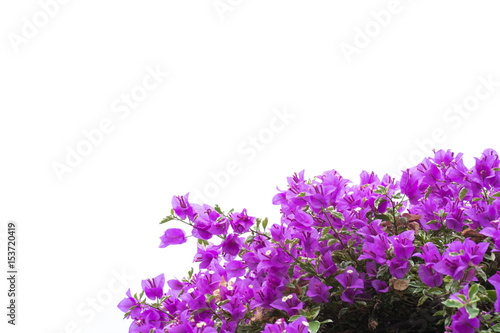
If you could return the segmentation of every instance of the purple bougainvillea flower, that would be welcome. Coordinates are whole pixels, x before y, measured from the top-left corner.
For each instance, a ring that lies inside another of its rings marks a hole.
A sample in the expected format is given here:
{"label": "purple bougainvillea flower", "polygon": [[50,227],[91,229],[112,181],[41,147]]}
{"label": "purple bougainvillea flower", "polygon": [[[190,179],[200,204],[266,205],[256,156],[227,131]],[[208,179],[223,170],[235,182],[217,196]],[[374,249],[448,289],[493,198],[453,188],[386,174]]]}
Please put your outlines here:
{"label": "purple bougainvillea flower", "polygon": [[289,227],[294,226],[298,228],[304,228],[309,229],[313,224],[313,218],[308,214],[301,209],[301,208],[297,207],[294,213],[294,219],[293,219],[288,223]]}
{"label": "purple bougainvillea flower", "polygon": [[242,258],[247,266],[250,270],[256,270],[260,261],[256,254],[252,252],[247,252],[242,255]]}
{"label": "purple bougainvillea flower", "polygon": [[335,277],[340,284],[346,289],[353,289],[358,288],[362,289],[364,286],[363,280],[360,278],[356,269],[351,266],[348,266],[344,271],[344,272],[340,274]]}
{"label": "purple bougainvillea flower", "polygon": [[472,333],[476,332],[480,325],[480,320],[476,317],[469,320],[469,315],[465,309],[466,308],[460,308],[452,317],[452,322],[451,327],[453,332],[468,333]]}
{"label": "purple bougainvillea flower", "polygon": [[441,285],[443,281],[443,277],[441,273],[436,272],[433,268],[434,265],[442,260],[442,256],[434,243],[428,242],[421,247],[421,253],[414,254],[414,256],[422,258],[426,263],[419,266],[419,276],[423,283],[430,287],[436,287]]}
{"label": "purple bougainvillea flower", "polygon": [[130,311],[131,307],[135,306],[135,308],[131,310],[131,311],[127,317],[128,318],[133,317],[131,318],[136,318],[141,312],[141,307],[137,300],[131,296],[131,292],[129,288],[126,294],[128,296],[122,300],[118,305],[118,307],[121,311],[126,313],[126,312]]}
{"label": "purple bougainvillea flower", "polygon": [[366,270],[367,274],[369,277],[373,277],[377,276],[378,271],[377,270],[377,265],[375,262],[371,261],[367,261],[366,264]]}
{"label": "purple bougainvillea flower", "polygon": [[263,286],[254,292],[254,298],[250,303],[250,308],[255,308],[259,306],[262,307],[269,307],[271,303],[275,301],[281,294],[282,293],[277,293],[275,289],[267,285],[267,281]]}
{"label": "purple bougainvillea flower", "polygon": [[193,208],[190,204],[188,200],[189,193],[185,194],[187,195],[181,196],[174,196],[172,199],[172,206],[175,213],[179,218],[184,219],[187,217],[192,221],[193,221],[196,214]]}
{"label": "purple bougainvillea flower", "polygon": [[241,213],[231,213],[230,216],[230,223],[235,233],[241,234],[242,233],[248,232],[249,230],[256,221],[256,218],[247,215],[247,210],[243,209]]}
{"label": "purple bougainvillea flower", "polygon": [[224,218],[214,221],[208,229],[208,232],[213,235],[226,235],[228,231],[229,225],[229,221],[227,218]]}
{"label": "purple bougainvillea flower", "polygon": [[306,294],[307,296],[311,297],[314,302],[319,303],[324,302],[328,302],[328,299],[330,295],[329,291],[332,287],[331,286],[327,286],[323,283],[316,277],[310,278],[308,290]]}
{"label": "purple bougainvillea flower", "polygon": [[197,254],[195,255],[193,263],[194,262],[200,262],[200,266],[199,264],[200,269],[206,268],[211,264],[212,260],[217,260],[219,256],[220,251],[220,247],[215,245],[211,244],[205,248],[203,245],[198,244],[197,250]]}
{"label": "purple bougainvillea flower", "polygon": [[498,220],[495,220],[491,222],[491,227],[489,227],[482,229],[479,233],[484,235],[488,237],[491,237],[494,242],[495,246],[494,250],[491,251],[496,252],[500,252],[500,227],[499,229],[500,224]]}
{"label": "purple bougainvillea flower", "polygon": [[245,265],[242,261],[234,260],[227,263],[225,267],[228,275],[228,278],[239,277],[243,276],[246,272],[246,267]]}
{"label": "purple bougainvillea flower", "polygon": [[386,252],[390,249],[390,245],[388,237],[386,233],[382,233],[373,238],[373,242],[365,242],[363,246],[363,254],[358,258],[359,260],[364,259],[370,259],[382,265],[386,263]]}
{"label": "purple bougainvillea flower", "polygon": [[360,186],[362,186],[368,184],[374,184],[372,183],[379,184],[380,182],[380,181],[377,175],[372,171],[370,174],[366,171],[362,171],[362,172],[360,175]]}
{"label": "purple bougainvillea flower", "polygon": [[235,296],[227,298],[228,302],[221,306],[226,312],[230,313],[232,317],[231,317],[233,321],[238,322],[245,317],[246,312],[246,308],[244,304],[241,302],[241,298],[236,296]]}
{"label": "purple bougainvillea flower", "polygon": [[164,235],[160,237],[161,243],[159,247],[164,248],[170,245],[174,245],[186,243],[187,241],[186,235],[182,229],[174,228],[170,228],[165,231]]}
{"label": "purple bougainvillea flower", "polygon": [[426,265],[432,265],[439,262],[442,258],[440,253],[435,244],[431,242],[428,242],[421,247],[421,253],[417,253],[413,256],[419,257],[425,260]]}
{"label": "purple bougainvillea flower", "polygon": [[400,184],[402,193],[406,195],[410,199],[410,203],[414,205],[418,203],[418,199],[420,199],[422,195],[419,190],[419,180],[416,176],[416,168],[411,168],[404,171],[402,175]]}
{"label": "purple bougainvillea flower", "polygon": [[274,324],[267,323],[263,332],[264,333],[278,333],[287,332],[287,328],[288,326],[284,319],[283,318],[279,318]]}
{"label": "purple bougainvillea flower", "polygon": [[325,252],[320,258],[320,268],[323,273],[324,278],[334,274],[337,270],[337,267],[332,258],[332,252],[330,251]]}
{"label": "purple bougainvillea flower", "polygon": [[157,298],[160,299],[163,295],[163,289],[165,282],[165,278],[163,273],[152,279],[142,280],[141,285],[142,288],[149,299],[154,300]]}
{"label": "purple bougainvillea flower", "polygon": [[443,254],[443,260],[435,264],[433,267],[434,270],[442,274],[449,275],[455,280],[460,280],[464,277],[464,273],[468,266],[468,263],[464,262],[461,258],[455,257],[450,257],[448,253]]}
{"label": "purple bougainvillea flower", "polygon": [[475,158],[476,162],[471,178],[483,186],[489,189],[490,187],[497,188],[500,186],[500,173],[495,171],[494,169],[499,167],[500,163],[499,157],[496,151],[492,149],[485,149],[482,155],[481,159]]}
{"label": "purple bougainvillea flower", "polygon": [[355,296],[362,293],[362,291],[358,289],[346,289],[341,295],[341,300],[348,303],[353,304],[355,299]]}
{"label": "purple bougainvillea flower", "polygon": [[193,226],[192,235],[197,238],[206,240],[211,239],[214,234],[214,232],[218,234],[225,229],[227,230],[227,222],[225,221],[221,223],[218,219],[220,215],[214,208],[207,204],[199,205],[193,204],[193,208],[197,214],[197,217],[194,221]]}
{"label": "purple bougainvillea flower", "polygon": [[[477,317],[473,318],[469,318],[469,314],[463,306],[462,308],[458,309],[456,313],[452,317],[452,322],[451,327],[454,332],[460,332],[471,333],[476,332],[476,329],[479,328],[480,322]],[[464,304],[464,301],[457,296],[465,296],[466,301],[470,301],[468,296],[469,292],[469,287],[467,283],[460,292],[452,294],[449,298]]]}
{"label": "purple bougainvillea flower", "polygon": [[296,294],[289,294],[291,295],[284,296],[275,300],[275,301],[271,303],[271,306],[279,310],[283,310],[286,311],[289,316],[293,316],[298,314],[299,312],[303,307],[303,303],[298,299]]}
{"label": "purple bougainvillea flower", "polygon": [[399,259],[408,259],[412,256],[414,249],[413,243],[414,237],[414,230],[409,230],[405,231],[398,235],[389,237],[390,242],[393,245],[395,257]]}
{"label": "purple bougainvillea flower", "polygon": [[[461,280],[463,277],[465,272],[470,265],[475,266],[479,265],[488,247],[488,243],[481,243],[477,244],[471,240],[467,238],[463,243],[457,240],[447,245],[448,249],[444,253],[440,262],[434,264],[433,269],[439,273],[449,275],[456,280]],[[464,281],[465,282],[475,281],[475,270],[470,270]]]}
{"label": "purple bougainvillea flower", "polygon": [[405,259],[400,259],[396,257],[387,262],[388,268],[389,266],[389,271],[395,278],[400,279],[404,278],[405,274],[411,269],[409,262]]}
{"label": "purple bougainvillea flower", "polygon": [[222,280],[222,278],[218,272],[213,270],[209,270],[199,274],[196,280],[196,284],[197,288],[201,293],[206,294],[213,294],[214,291],[219,288],[220,283]]}
{"label": "purple bougainvillea flower", "polygon": [[238,254],[243,245],[244,239],[235,234],[229,234],[226,238],[221,244],[222,251],[234,257]]}
{"label": "purple bougainvillea flower", "polygon": [[493,276],[488,279],[488,283],[489,281],[494,287],[496,292],[497,298],[494,304],[496,313],[497,312],[500,312],[500,272],[496,272]]}
{"label": "purple bougainvillea flower", "polygon": [[[475,242],[467,238],[468,239],[465,239],[463,244],[464,254],[466,258],[476,266],[480,264],[489,246],[489,244],[484,242],[479,243],[475,243]],[[450,250],[451,252],[451,247]]]}
{"label": "purple bougainvillea flower", "polygon": [[298,318],[290,324],[289,324],[285,331],[288,333],[305,333],[309,332],[309,324],[306,318],[302,316]]}
{"label": "purple bougainvillea flower", "polygon": [[422,282],[428,286],[431,287],[438,287],[442,284],[443,280],[443,276],[432,268],[432,266],[422,264],[422,265],[419,266],[419,276]]}
{"label": "purple bougainvillea flower", "polygon": [[358,234],[364,237],[365,242],[368,242],[373,243],[376,236],[382,233],[385,233],[382,226],[380,225],[381,221],[382,220],[374,220],[369,224],[363,227],[358,230]]}
{"label": "purple bougainvillea flower", "polygon": [[386,282],[379,280],[373,280],[371,284],[377,293],[384,293],[388,292],[389,288]]}
{"label": "purple bougainvillea flower", "polygon": [[298,238],[303,249],[305,253],[310,254],[317,250],[318,245],[319,235],[316,229],[312,228],[310,229],[302,229],[295,234],[295,238]]}

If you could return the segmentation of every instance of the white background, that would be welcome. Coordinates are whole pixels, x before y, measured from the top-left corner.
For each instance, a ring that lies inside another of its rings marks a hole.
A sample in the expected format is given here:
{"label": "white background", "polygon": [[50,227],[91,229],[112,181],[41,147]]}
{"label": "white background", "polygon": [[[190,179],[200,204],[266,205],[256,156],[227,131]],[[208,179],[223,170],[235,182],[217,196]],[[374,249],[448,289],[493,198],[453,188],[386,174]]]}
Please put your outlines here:
{"label": "white background", "polygon": [[[130,323],[116,307],[128,288],[139,292],[141,280],[164,272],[168,278],[181,277],[190,269],[195,246],[191,241],[182,246],[159,249],[159,238],[168,226],[157,223],[170,212],[172,196],[211,188],[207,201],[226,210],[247,208],[249,214],[279,221],[279,209],[270,202],[278,186],[284,190],[287,176],[304,169],[308,178],[333,168],[356,183],[362,170],[398,176],[404,160],[417,161],[432,148],[447,148],[464,153],[469,164],[486,148],[500,149],[498,129],[500,98],[499,84],[463,117],[449,108],[474,99],[476,89],[485,94],[480,77],[500,83],[499,1],[401,1],[393,8],[389,1],[267,1],[245,0],[163,1],[157,0],[69,1],[52,8],[52,17],[43,14],[41,5],[51,0],[2,1],[0,5],[0,111],[0,231],[2,271],[6,272],[6,230],[9,219],[18,223],[18,326],[6,325],[7,283],[3,277],[0,284],[0,330],[10,332],[127,332]],[[82,132],[96,129],[104,118],[111,120],[114,126],[81,162],[59,178],[54,170],[55,163],[65,164],[68,152],[86,140]],[[113,108],[115,101],[138,87],[148,74],[146,67],[170,73],[126,118]],[[277,111],[286,109],[294,116],[278,132],[268,129]],[[390,8],[396,9],[381,27],[372,15]],[[239,173],[225,178],[221,173],[229,163],[237,163]],[[249,140],[260,135],[266,143],[255,150]],[[220,176],[220,185],[211,185],[210,171]],[[347,56],[342,50],[348,44],[358,52]],[[122,284],[113,277],[124,272],[128,276]],[[26,25],[35,21],[40,27],[30,31]],[[367,27],[372,37],[360,35]]]}

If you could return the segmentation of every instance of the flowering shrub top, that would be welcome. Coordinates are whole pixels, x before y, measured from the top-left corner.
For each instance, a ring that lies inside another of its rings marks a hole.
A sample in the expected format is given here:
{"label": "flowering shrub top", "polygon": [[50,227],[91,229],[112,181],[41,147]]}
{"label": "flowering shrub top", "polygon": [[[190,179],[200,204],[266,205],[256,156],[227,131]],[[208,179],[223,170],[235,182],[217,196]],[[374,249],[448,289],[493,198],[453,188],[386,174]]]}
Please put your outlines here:
{"label": "flowering shrub top", "polygon": [[[281,221],[268,227],[268,220],[249,216],[246,210],[224,212],[219,207],[190,203],[188,194],[172,198],[172,213],[161,222],[179,221],[192,226],[192,236],[198,239],[198,250],[193,262],[199,263],[199,271],[191,270],[185,279],[165,281],[164,274],[142,281],[142,293],[132,296],[129,289],[126,297],[118,306],[132,321],[129,332],[209,333],[214,332],[329,332],[406,330],[472,332],[481,329],[485,332],[500,331],[500,301],[497,296],[500,285],[500,274],[495,253],[500,251],[500,159],[493,149],[486,149],[470,170],[464,165],[461,154],[441,150],[418,165],[403,172],[400,180],[362,171],[360,184],[354,184],[332,169],[310,180],[305,180],[303,171],[288,178],[288,188],[275,195],[272,203],[281,207]],[[160,248],[185,243],[188,237],[182,229],[169,228],[161,238]]]}

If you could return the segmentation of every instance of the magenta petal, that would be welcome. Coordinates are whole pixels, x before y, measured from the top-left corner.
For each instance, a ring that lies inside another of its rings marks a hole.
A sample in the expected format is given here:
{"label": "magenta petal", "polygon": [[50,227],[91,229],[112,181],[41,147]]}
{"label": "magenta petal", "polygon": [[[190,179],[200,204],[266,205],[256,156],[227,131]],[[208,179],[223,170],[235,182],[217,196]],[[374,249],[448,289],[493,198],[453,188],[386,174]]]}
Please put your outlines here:
{"label": "magenta petal", "polygon": [[245,266],[242,262],[237,260],[234,260],[229,262],[226,266],[226,270],[228,274],[228,278],[237,277],[239,277],[245,275],[246,271],[246,267]]}
{"label": "magenta petal", "polygon": [[182,244],[186,242],[188,240],[187,239],[183,230],[182,229],[174,228],[170,228],[165,231],[164,235],[160,237],[161,241],[160,248],[164,248],[170,245]]}

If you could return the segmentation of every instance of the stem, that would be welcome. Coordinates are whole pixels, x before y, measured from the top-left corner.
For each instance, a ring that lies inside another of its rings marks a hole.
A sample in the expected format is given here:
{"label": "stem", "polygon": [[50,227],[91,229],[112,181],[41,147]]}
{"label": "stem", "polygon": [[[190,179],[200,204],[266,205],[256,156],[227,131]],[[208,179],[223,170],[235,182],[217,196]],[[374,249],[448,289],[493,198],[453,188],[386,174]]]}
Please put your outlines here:
{"label": "stem", "polygon": [[398,230],[396,214],[395,210],[395,206],[393,201],[391,197],[389,197],[386,193],[385,195],[389,200],[391,203],[392,209],[391,207],[393,219],[394,221],[395,235],[398,235]]}
{"label": "stem", "polygon": [[346,251],[349,257],[354,264],[363,271],[365,271],[365,269],[360,265],[358,261],[351,256],[349,249],[349,247],[344,244],[340,236],[330,220],[328,216],[328,212],[326,211],[322,211],[324,212],[328,222],[329,223],[337,238],[343,247]]}
{"label": "stem", "polygon": [[[194,227],[194,224],[190,222],[189,223],[181,219],[174,215],[174,219],[194,228],[198,229],[199,228]],[[214,235],[220,238],[220,239],[224,239],[226,238],[220,235]]]}

